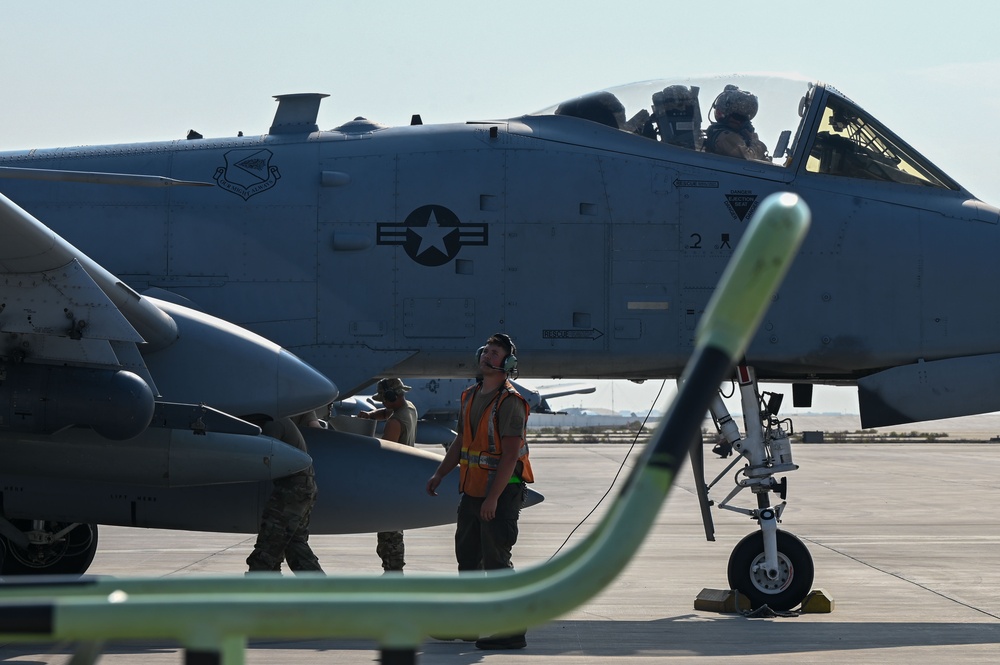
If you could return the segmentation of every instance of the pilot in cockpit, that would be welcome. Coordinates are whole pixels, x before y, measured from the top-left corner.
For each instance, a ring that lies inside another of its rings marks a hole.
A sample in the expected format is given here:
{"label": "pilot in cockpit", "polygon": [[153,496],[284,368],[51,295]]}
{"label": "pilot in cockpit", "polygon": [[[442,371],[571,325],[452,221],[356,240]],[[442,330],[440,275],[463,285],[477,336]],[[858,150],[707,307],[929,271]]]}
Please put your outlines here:
{"label": "pilot in cockpit", "polygon": [[770,161],[765,144],[759,140],[751,122],[758,110],[758,99],[751,92],[740,90],[736,85],[728,84],[713,102],[711,112],[715,120],[706,130],[705,151],[717,154],[746,159]]}

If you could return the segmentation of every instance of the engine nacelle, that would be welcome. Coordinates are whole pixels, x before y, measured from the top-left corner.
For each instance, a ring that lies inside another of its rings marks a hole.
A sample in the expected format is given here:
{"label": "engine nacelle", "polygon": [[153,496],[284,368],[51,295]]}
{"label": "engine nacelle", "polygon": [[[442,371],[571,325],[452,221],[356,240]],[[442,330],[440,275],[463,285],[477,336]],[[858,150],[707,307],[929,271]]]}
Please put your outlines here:
{"label": "engine nacelle", "polygon": [[179,338],[164,348],[144,354],[143,358],[163,401],[204,404],[230,414],[245,415],[260,413],[274,417],[299,414],[331,402],[337,395],[337,389],[331,381],[293,354],[267,339],[229,322],[181,305],[153,298],[146,298],[176,321]]}
{"label": "engine nacelle", "polygon": [[154,409],[154,395],[145,380],[128,371],[19,363],[0,365],[0,431],[39,434],[51,434],[71,426],[87,426],[107,439],[124,440],[137,436],[150,424]]}

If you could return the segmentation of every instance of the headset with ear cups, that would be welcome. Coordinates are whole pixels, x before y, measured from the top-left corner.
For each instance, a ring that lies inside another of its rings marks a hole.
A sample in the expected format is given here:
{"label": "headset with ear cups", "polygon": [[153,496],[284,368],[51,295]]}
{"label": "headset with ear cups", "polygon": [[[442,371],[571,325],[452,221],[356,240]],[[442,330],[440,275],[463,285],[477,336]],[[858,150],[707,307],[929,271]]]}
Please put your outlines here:
{"label": "headset with ear cups", "polygon": [[[516,347],[511,338],[507,335],[503,333],[496,333],[490,337],[499,340],[505,344],[510,350],[508,354],[504,357],[498,366],[489,365],[494,369],[501,370],[508,374],[516,372],[517,366]],[[478,364],[485,349],[485,344],[477,349],[476,358]]]}
{"label": "headset with ear cups", "polygon": [[398,393],[394,390],[388,387],[388,379],[380,379],[377,392],[382,395],[382,399],[383,403],[388,402],[395,402],[398,397]]}

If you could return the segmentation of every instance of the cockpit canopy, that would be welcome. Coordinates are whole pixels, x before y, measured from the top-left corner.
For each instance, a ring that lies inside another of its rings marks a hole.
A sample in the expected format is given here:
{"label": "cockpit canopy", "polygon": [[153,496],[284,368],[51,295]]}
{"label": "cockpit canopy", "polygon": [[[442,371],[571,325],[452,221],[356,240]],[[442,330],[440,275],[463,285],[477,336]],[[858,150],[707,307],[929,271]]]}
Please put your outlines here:
{"label": "cockpit canopy", "polygon": [[[532,115],[560,115],[577,117],[648,138],[668,146],[704,152],[711,145],[712,123],[728,112],[750,124],[762,144],[760,152],[744,151],[747,157],[782,168],[798,169],[817,174],[959,190],[956,182],[858,106],[830,86],[787,77],[756,75],[731,75],[649,81],[608,89],[578,97]],[[729,94],[728,86],[735,86],[738,93]]]}

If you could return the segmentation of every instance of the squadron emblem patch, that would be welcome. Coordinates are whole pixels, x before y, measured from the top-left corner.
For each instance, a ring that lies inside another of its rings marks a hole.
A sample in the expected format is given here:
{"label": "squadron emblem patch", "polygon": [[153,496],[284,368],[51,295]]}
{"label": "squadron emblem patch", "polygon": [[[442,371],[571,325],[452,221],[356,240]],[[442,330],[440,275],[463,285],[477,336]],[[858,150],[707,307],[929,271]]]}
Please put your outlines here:
{"label": "squadron emblem patch", "polygon": [[273,154],[270,150],[243,149],[230,151],[225,154],[226,166],[217,168],[213,177],[220,187],[241,197],[245,200],[274,186],[280,177],[279,168],[270,165],[270,160]]}

